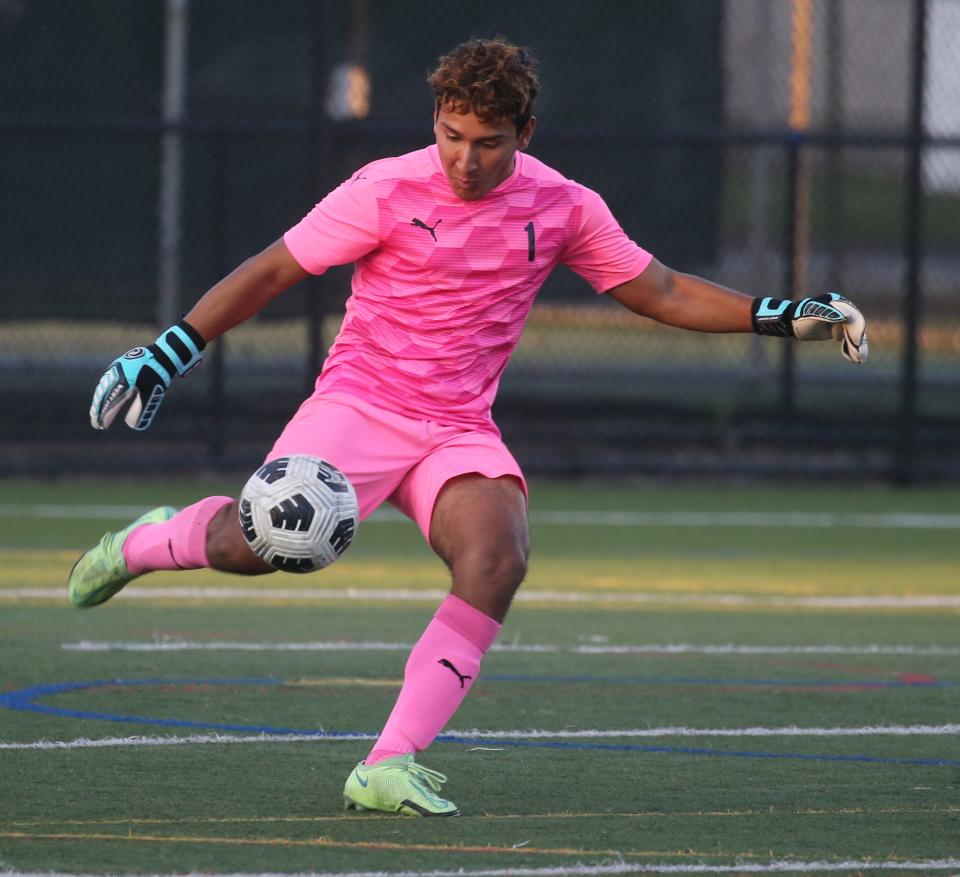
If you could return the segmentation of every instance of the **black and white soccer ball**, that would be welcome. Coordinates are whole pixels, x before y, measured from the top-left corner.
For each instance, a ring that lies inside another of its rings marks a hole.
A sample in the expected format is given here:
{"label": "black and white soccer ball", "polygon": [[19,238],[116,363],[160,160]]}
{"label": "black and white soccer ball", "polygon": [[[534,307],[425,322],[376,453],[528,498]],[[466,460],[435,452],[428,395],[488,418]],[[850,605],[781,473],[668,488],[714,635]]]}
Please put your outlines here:
{"label": "black and white soccer ball", "polygon": [[241,528],[253,552],[275,568],[289,572],[303,573],[327,567],[339,558],[352,542],[359,524],[359,510],[355,490],[347,478],[331,463],[309,455],[292,455],[271,460],[259,468],[248,480],[241,494],[239,510]]}

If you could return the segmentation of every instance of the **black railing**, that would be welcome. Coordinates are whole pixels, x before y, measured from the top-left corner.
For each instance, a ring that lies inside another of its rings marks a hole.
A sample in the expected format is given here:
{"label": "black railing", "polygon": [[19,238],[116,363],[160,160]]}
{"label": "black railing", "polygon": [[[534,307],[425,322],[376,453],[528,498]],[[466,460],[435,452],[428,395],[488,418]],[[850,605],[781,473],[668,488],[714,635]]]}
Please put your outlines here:
{"label": "black railing", "polygon": [[[843,157],[866,151],[877,158],[873,177],[904,200],[893,208],[882,240],[860,235],[898,274],[885,280],[882,301],[872,301],[853,281],[842,290],[863,306],[872,325],[888,327],[873,344],[875,358],[862,369],[817,365],[791,341],[765,347],[776,362],[712,361],[677,353],[637,362],[604,358],[568,309],[553,358],[517,358],[504,379],[496,414],[519,458],[531,471],[723,474],[828,472],[908,483],[960,478],[960,349],[948,339],[960,336],[953,261],[960,245],[942,245],[943,224],[934,229],[932,199],[923,182],[923,157],[932,149],[960,150],[960,135],[934,136],[923,126],[928,1],[910,4],[907,123],[883,129],[851,128],[837,111],[827,115],[833,127],[723,127],[723,112],[713,91],[699,113],[662,119],[657,95],[638,116],[600,111],[576,125],[543,112],[533,151],[607,197],[626,230],[670,264],[737,287],[721,267],[744,235],[723,213],[716,180],[745,153],[772,156],[769,184],[782,202],[771,215],[750,219],[771,226],[766,241],[775,269],[759,273],[753,294],[796,295],[808,292],[810,257],[826,251],[852,263],[858,245],[840,240],[852,212],[841,196],[849,181]],[[170,466],[231,468],[253,461],[298,399],[308,392],[325,354],[325,326],[347,294],[345,274],[307,281],[302,296],[284,296],[283,315],[303,321],[306,342],[295,355],[278,348],[251,365],[231,356],[232,336],[213,343],[201,376],[177,386],[146,442],[113,430],[105,437],[86,430],[85,397],[115,351],[85,339],[87,323],[143,324],[155,321],[155,255],[156,170],[145,166],[164,137],[178,134],[189,151],[188,174],[204,168],[201,184],[188,178],[180,310],[259,246],[265,245],[363,161],[420,147],[431,138],[429,96],[419,93],[414,111],[356,121],[333,120],[323,109],[332,60],[339,54],[332,4],[303,5],[311,16],[301,112],[235,113],[210,101],[178,124],[128,113],[0,112],[0,155],[43,183],[47,172],[63,172],[63,150],[75,150],[78,167],[101,160],[105,168],[74,194],[79,209],[116,175],[139,186],[126,209],[140,209],[143,228],[116,227],[106,218],[99,240],[118,237],[117,251],[85,253],[82,267],[62,232],[47,232],[49,196],[69,196],[74,176],[37,199],[33,185],[23,187],[22,202],[8,204],[0,245],[0,289],[6,301],[5,318],[37,335],[37,349],[0,348],[0,473],[52,473],[93,466],[139,472],[144,458],[163,459]],[[829,224],[798,211],[824,158],[828,168],[811,205],[832,210]],[[559,274],[544,287],[543,307],[569,303],[578,292]],[[267,164],[283,166],[293,183],[280,191],[270,182],[248,192]],[[704,91],[723,71],[705,66],[686,75]],[[924,350],[923,332],[933,327],[949,335],[935,352]],[[74,320],[66,342],[56,328],[46,337],[40,321]],[[937,259],[948,261],[937,296],[927,286]],[[580,293],[586,316],[604,305]],[[756,268],[740,253],[740,280]],[[605,88],[587,84],[580,89],[602,98]],[[127,252],[139,253],[137,264],[118,263]],[[691,118],[706,120],[700,129],[683,125]],[[663,185],[670,172],[682,186]]]}

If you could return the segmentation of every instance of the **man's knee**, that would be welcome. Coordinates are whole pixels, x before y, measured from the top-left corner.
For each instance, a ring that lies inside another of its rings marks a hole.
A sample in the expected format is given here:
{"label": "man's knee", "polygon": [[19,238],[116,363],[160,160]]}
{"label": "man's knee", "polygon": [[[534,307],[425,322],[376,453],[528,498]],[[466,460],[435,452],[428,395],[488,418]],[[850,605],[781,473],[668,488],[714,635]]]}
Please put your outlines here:
{"label": "man's knee", "polygon": [[451,569],[454,580],[466,580],[481,581],[490,586],[506,589],[516,590],[525,578],[527,570],[527,548],[518,541],[511,545],[491,547],[477,545],[468,547],[453,558]]}
{"label": "man's knee", "polygon": [[452,593],[496,620],[503,621],[514,594],[526,575],[529,544],[525,497],[519,483],[512,477],[488,479],[478,475],[467,475],[448,482],[438,498],[430,531],[431,545],[450,568],[452,575]]}
{"label": "man's knee", "polygon": [[458,553],[450,565],[452,576],[452,593],[495,620],[503,622],[518,588],[526,575],[527,565],[527,554],[520,544],[510,547],[485,550],[477,547]]}

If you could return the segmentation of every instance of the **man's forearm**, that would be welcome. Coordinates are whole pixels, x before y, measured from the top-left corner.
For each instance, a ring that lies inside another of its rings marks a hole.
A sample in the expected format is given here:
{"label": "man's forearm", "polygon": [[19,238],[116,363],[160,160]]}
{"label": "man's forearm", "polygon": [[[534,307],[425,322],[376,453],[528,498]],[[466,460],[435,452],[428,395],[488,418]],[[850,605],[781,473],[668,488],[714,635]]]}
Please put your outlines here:
{"label": "man's forearm", "polygon": [[276,242],[262,252],[244,262],[207,292],[185,316],[186,321],[208,342],[260,312],[274,297],[305,277],[307,273],[293,259],[281,240]]}
{"label": "man's forearm", "polygon": [[609,295],[635,313],[675,327],[704,332],[748,332],[752,331],[751,310],[752,298],[743,294],[698,277],[673,271],[654,259],[638,277],[609,291]]}
{"label": "man's forearm", "polygon": [[751,309],[752,297],[746,295],[693,275],[672,272],[673,284],[673,294],[664,300],[664,317],[661,321],[677,327],[706,332],[752,332]]}

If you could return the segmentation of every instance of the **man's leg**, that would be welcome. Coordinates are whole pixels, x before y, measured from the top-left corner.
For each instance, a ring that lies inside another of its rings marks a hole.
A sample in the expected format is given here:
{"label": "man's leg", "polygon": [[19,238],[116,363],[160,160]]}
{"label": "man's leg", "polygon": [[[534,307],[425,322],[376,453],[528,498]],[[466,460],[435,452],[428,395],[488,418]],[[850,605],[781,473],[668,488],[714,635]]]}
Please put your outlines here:
{"label": "man's leg", "polygon": [[257,574],[274,571],[272,567],[254,555],[247,545],[239,525],[236,501],[228,497],[207,497],[179,512],[169,507],[161,507],[145,514],[122,530],[105,534],[98,545],[86,552],[73,567],[68,584],[68,594],[74,605],[85,608],[98,605],[113,596],[134,578],[151,571],[196,569],[209,567],[242,574]]}
{"label": "man's leg", "polygon": [[452,578],[451,593],[498,623],[503,622],[514,595],[525,577],[530,546],[526,496],[520,482],[513,476],[487,478],[477,474],[467,474],[448,481],[438,496],[430,526],[430,544],[451,570]]}
{"label": "man's leg", "polygon": [[[76,606],[95,606],[110,598],[134,578],[150,571],[210,568],[246,575],[274,572],[274,568],[256,556],[249,547],[240,527],[236,500],[229,497],[209,497],[180,511],[167,507],[152,510],[122,530],[105,534],[100,543],[82,556],[69,575],[68,594]],[[362,519],[367,516],[391,494],[413,464],[422,457],[419,422],[390,415],[359,402],[348,404],[314,395],[305,401],[278,439],[266,460],[303,453],[331,461],[347,474],[358,494]],[[363,454],[377,454],[373,465]],[[388,448],[390,465],[381,464]]]}
{"label": "man's leg", "polygon": [[[77,562],[70,574],[68,593],[75,606],[95,606],[109,599],[131,580],[144,573],[162,570],[211,568],[248,576],[274,572],[274,568],[253,554],[241,530],[236,501],[227,496],[213,496],[178,511],[167,506],[155,509],[121,530],[107,534]],[[412,466],[423,457],[421,422],[383,412],[358,400],[333,400],[315,395],[306,400],[281,433],[266,459],[307,453],[333,463],[350,478],[360,503],[360,518],[365,518],[394,491]]]}
{"label": "man's leg", "polygon": [[450,568],[452,577],[451,595],[445,599],[410,655],[405,668],[404,683],[395,706],[366,763],[371,765],[386,757],[413,753],[425,749],[446,725],[477,678],[481,660],[496,637],[514,594],[525,576],[529,544],[525,496],[514,477],[490,479],[475,474],[458,477],[447,483],[438,497],[430,528],[431,545]]}
{"label": "man's leg", "polygon": [[457,710],[478,675],[482,658],[496,637],[512,599],[525,574],[529,543],[525,496],[518,480],[511,476],[491,479],[474,473],[449,480],[438,496],[430,525],[430,544],[450,567],[453,587],[411,653],[405,668],[403,686],[386,725],[368,757],[348,779],[345,794],[348,803],[375,809],[388,809],[380,803],[423,815],[451,815],[456,812],[454,804],[436,796],[418,801],[392,801],[388,795],[381,801],[362,784],[377,780],[366,768],[380,766],[392,771],[410,763],[414,754],[430,745]]}
{"label": "man's leg", "polygon": [[256,556],[248,546],[240,528],[237,499],[219,497],[209,497],[183,509],[167,521],[143,526],[132,531],[123,544],[123,554],[129,571],[139,576],[150,571],[209,568],[246,575],[254,575],[275,571],[271,566]]}

